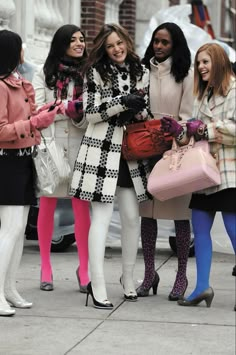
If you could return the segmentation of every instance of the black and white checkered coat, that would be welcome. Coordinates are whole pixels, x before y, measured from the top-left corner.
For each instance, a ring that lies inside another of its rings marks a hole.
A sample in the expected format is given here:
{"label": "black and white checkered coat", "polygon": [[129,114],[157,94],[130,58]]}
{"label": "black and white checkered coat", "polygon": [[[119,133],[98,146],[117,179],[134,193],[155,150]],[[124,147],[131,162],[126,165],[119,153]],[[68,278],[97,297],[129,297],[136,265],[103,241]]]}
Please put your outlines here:
{"label": "black and white checkered coat", "polygon": [[[112,83],[104,83],[99,74],[95,68],[91,68],[87,75],[93,83],[88,85],[85,78],[85,88],[83,97],[83,101],[87,119],[89,124],[83,138],[75,165],[70,192],[71,195],[84,200],[111,203],[114,199],[117,183],[123,135],[123,128],[114,124],[114,116],[128,109],[122,103],[121,97],[137,90],[142,89],[145,93],[144,98],[149,106],[148,94],[149,78],[149,71],[143,67],[144,74],[141,80],[136,83],[131,81],[129,72],[123,72],[112,66],[113,73],[112,78]],[[140,202],[149,199],[146,188],[147,182],[147,170],[142,161],[132,161],[128,163],[129,169],[138,201]],[[148,114],[146,109],[136,115],[136,118],[143,120],[148,119]]]}

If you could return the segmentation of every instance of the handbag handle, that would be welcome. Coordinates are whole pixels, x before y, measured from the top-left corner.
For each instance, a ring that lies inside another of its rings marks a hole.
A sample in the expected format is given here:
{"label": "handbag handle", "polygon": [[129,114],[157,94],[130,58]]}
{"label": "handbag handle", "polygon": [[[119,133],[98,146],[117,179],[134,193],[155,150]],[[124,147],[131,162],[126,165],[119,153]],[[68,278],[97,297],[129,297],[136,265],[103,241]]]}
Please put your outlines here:
{"label": "handbag handle", "polygon": [[194,136],[191,136],[188,144],[180,147],[177,143],[176,139],[174,137],[173,139],[172,148],[170,153],[171,155],[170,163],[169,168],[171,170],[175,170],[179,169],[181,165],[182,159],[185,153],[190,149],[192,149],[195,143],[195,139]]}

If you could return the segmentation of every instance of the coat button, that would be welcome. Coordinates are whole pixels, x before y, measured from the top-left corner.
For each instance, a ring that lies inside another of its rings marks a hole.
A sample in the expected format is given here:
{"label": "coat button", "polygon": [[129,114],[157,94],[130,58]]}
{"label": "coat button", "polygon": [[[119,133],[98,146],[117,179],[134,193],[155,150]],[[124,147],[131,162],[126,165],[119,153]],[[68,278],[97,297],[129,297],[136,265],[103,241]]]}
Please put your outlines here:
{"label": "coat button", "polygon": [[66,130],[63,132],[68,133],[69,132],[68,129],[64,129]]}
{"label": "coat button", "polygon": [[25,102],[28,102],[29,101],[28,98],[25,98]]}
{"label": "coat button", "polygon": [[33,138],[34,137],[34,133],[31,133],[31,137]]}
{"label": "coat button", "polygon": [[25,136],[26,135],[22,134],[21,133],[20,138],[25,138]]}

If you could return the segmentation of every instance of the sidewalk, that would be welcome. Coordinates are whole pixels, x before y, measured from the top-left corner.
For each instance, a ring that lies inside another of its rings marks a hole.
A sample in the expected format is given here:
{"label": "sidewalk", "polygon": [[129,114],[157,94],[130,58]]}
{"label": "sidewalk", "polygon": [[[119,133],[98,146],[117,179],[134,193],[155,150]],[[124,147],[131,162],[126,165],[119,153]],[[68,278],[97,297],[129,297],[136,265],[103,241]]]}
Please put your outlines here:
{"label": "sidewalk", "polygon": [[[89,355],[93,354],[100,355],[147,355],[205,355],[235,355],[235,313],[233,309],[235,302],[235,278],[231,275],[235,260],[234,255],[230,254],[214,253],[211,278],[211,284],[215,291],[215,295],[211,308],[206,308],[204,303],[197,307],[180,307],[174,302],[169,302],[167,297],[173,285],[177,263],[177,259],[168,248],[160,250],[156,257],[156,266],[161,279],[157,296],[151,296],[144,298],[139,298],[137,302],[131,303],[123,300],[119,278],[121,274],[121,253],[120,248],[111,246],[106,249],[105,267],[108,293],[110,299],[115,306],[113,311],[97,310],[92,307],[92,300],[89,301],[89,307],[84,307],[86,295],[79,293],[75,272],[77,265],[77,257],[76,248],[73,244],[68,251],[63,253],[52,254],[54,284],[55,288],[53,292],[44,292],[39,290],[39,251],[36,241],[26,241],[18,277],[19,289],[27,300],[35,302],[33,308],[26,310],[17,309],[14,317],[0,317],[0,355]],[[188,273],[189,285],[186,295],[192,290],[195,284],[195,259],[190,257],[188,265]],[[139,251],[135,273],[135,279],[140,281],[143,276],[144,267],[141,251]]]}

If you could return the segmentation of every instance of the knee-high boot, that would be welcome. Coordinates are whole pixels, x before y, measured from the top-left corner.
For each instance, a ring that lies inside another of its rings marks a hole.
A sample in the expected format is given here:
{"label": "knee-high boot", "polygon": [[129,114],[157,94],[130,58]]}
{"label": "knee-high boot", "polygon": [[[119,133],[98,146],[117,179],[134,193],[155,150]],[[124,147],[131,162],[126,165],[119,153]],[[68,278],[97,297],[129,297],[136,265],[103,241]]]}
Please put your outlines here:
{"label": "knee-high boot", "polygon": [[[8,302],[12,305],[17,308],[28,308],[32,307],[32,302],[28,302],[21,297],[16,288],[16,276],[17,272],[19,269],[20,262],[22,257],[24,242],[24,228],[20,234],[19,232],[19,237],[15,245],[12,256],[7,273],[6,279],[5,282],[5,296]],[[23,225],[26,225],[29,209],[27,205],[24,209],[24,220]]]}
{"label": "knee-high boot", "polygon": [[188,281],[186,275],[187,264],[189,252],[191,232],[190,229],[190,222],[187,220],[175,220],[176,240],[177,253],[178,263],[178,269],[174,285],[170,294],[168,298],[172,301],[177,301],[180,297],[184,295],[188,284]]}

